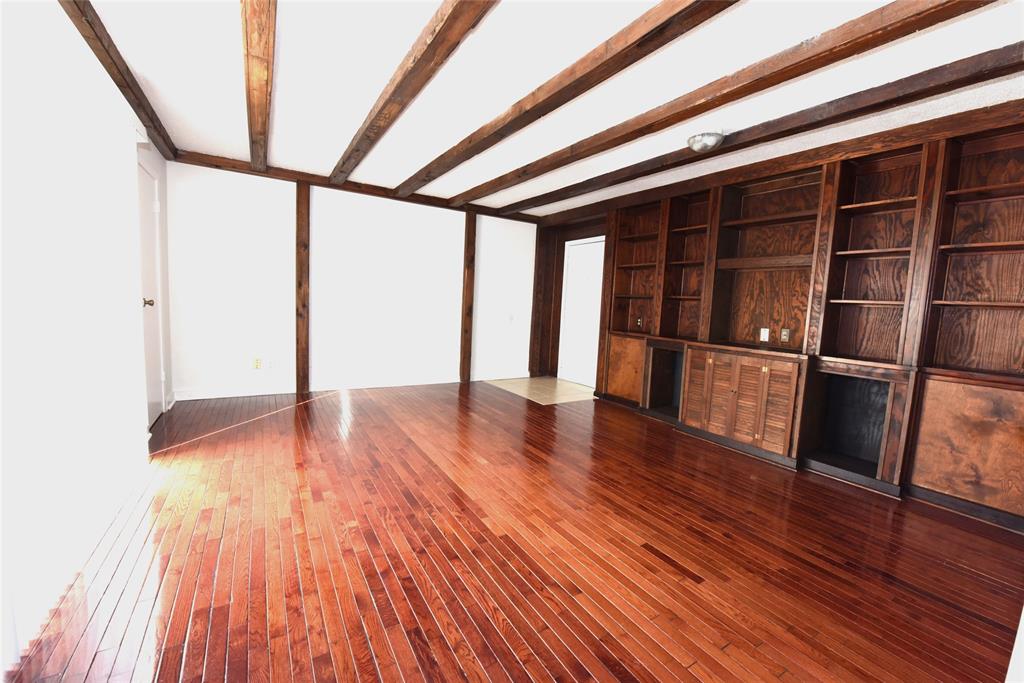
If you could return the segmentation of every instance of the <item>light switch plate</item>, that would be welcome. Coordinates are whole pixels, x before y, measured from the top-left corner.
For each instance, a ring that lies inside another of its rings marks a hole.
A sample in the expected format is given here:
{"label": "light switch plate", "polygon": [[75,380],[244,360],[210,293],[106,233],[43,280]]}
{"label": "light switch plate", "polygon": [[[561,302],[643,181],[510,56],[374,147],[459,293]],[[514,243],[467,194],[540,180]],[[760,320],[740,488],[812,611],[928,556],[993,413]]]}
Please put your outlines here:
{"label": "light switch plate", "polygon": [[759,341],[764,342],[768,342],[770,338],[770,332],[769,328],[762,327],[759,331]]}
{"label": "light switch plate", "polygon": [[790,342],[790,329],[786,328],[782,328],[780,331],[780,340],[783,342]]}

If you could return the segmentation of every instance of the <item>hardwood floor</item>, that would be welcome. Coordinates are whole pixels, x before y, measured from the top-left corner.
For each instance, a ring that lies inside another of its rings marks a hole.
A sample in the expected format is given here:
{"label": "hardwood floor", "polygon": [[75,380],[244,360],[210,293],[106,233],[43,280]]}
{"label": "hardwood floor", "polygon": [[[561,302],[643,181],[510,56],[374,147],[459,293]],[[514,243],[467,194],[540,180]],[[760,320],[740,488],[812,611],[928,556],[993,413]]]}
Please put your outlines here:
{"label": "hardwood floor", "polygon": [[794,473],[676,433],[664,424],[608,403],[581,402],[542,406],[483,383],[320,393],[296,407],[292,395],[178,403],[163,421],[152,460],[153,478],[110,527],[10,679],[15,680],[296,680],[722,680],[1003,680],[1024,596],[1024,538],[917,503],[901,503],[808,473]]}

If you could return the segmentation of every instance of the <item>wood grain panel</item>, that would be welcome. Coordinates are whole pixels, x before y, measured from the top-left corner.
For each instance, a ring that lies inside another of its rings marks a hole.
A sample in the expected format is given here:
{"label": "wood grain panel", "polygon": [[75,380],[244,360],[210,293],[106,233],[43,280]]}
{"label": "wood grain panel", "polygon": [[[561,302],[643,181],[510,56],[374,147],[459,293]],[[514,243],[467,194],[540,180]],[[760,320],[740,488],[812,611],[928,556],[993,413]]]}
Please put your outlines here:
{"label": "wood grain panel", "polygon": [[1001,372],[1024,373],[1024,309],[940,307],[934,361],[937,366],[942,367]]}
{"label": "wood grain panel", "polygon": [[977,254],[967,253],[953,254],[948,257],[944,293],[941,299],[953,301],[998,302],[1011,302],[1024,303],[1024,252],[1013,252],[1009,253]]}
{"label": "wood grain panel", "polygon": [[643,339],[611,335],[608,341],[608,359],[606,368],[607,378],[607,393],[611,395],[637,403],[641,400],[646,349],[646,345]]}
{"label": "wood grain panel", "polygon": [[738,230],[734,257],[755,257],[810,254],[813,249],[816,219],[792,223],[783,223],[767,226],[754,226]]}
{"label": "wood grain panel", "polygon": [[972,154],[972,144],[966,144],[959,168],[959,188],[965,188],[1019,182],[1024,176],[1024,139],[1019,131],[1005,135],[989,138],[982,143],[988,149],[983,153]]}
{"label": "wood grain panel", "polygon": [[954,214],[951,240],[951,244],[962,244],[985,243],[1005,241],[1024,241],[1024,198],[1005,199],[962,203],[957,205]]}
{"label": "wood grain panel", "polygon": [[865,172],[858,173],[854,184],[853,203],[867,202],[879,200],[915,196],[918,190],[919,168],[919,154],[898,157],[897,163],[904,164],[893,168],[869,169]]}
{"label": "wood grain panel", "polygon": [[902,301],[905,297],[909,263],[907,258],[874,258],[870,259],[849,259],[846,263],[845,279],[841,299],[854,300],[887,301]]}
{"label": "wood grain panel", "polygon": [[853,250],[903,248],[911,246],[914,229],[914,209],[853,215],[850,219],[848,244],[841,249]]}
{"label": "wood grain panel", "polygon": [[897,359],[902,309],[896,306],[874,306],[842,305],[839,310],[835,346],[835,356],[893,362]]}
{"label": "wood grain panel", "polygon": [[[771,345],[795,349],[802,348],[809,287],[809,269],[800,269],[773,271],[741,271],[733,274],[731,305],[729,321],[729,340],[741,343],[758,344],[758,328],[767,327],[772,331]],[[791,336],[789,343],[781,342],[778,336],[780,328],[790,328]]]}
{"label": "wood grain panel", "polygon": [[1024,515],[1024,392],[926,378],[923,385],[917,438],[910,481],[915,485],[1019,515]]}
{"label": "wood grain panel", "polygon": [[765,217],[799,211],[813,211],[818,207],[820,174],[814,174],[798,176],[781,188],[772,186],[762,187],[757,184],[745,188],[737,215],[729,217],[738,218]]}

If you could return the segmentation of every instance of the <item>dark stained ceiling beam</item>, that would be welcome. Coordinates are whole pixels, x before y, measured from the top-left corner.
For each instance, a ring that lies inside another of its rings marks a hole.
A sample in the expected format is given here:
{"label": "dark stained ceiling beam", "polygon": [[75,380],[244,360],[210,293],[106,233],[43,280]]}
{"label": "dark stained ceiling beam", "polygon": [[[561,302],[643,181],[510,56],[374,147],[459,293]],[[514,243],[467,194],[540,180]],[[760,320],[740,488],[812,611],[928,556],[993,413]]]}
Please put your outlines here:
{"label": "dark stained ceiling beam", "polygon": [[[320,187],[389,199],[461,212],[471,212],[483,215],[499,217],[498,210],[494,208],[469,204],[459,208],[450,206],[446,199],[420,194],[415,194],[405,197],[398,197],[393,189],[371,184],[349,180],[340,184],[332,183],[329,177],[280,167],[269,166],[263,171],[258,171],[245,161],[179,149],[175,161],[191,165],[240,173],[290,182],[306,183],[312,186]],[[503,218],[532,223],[537,223],[540,218],[527,214],[512,213],[499,216]]]}
{"label": "dark stained ceiling beam", "polygon": [[343,183],[408,106],[436,74],[472,30],[496,4],[497,0],[445,0],[424,29],[391,78],[330,175],[331,183]]}
{"label": "dark stained ceiling beam", "polygon": [[266,170],[268,162],[268,143],[272,93],[276,24],[276,0],[241,0],[241,11],[243,30],[247,111],[250,152],[250,162],[254,170]]}
{"label": "dark stained ceiling beam", "polygon": [[673,100],[459,194],[450,200],[456,206],[485,197],[584,159],[670,127],[685,120],[906,36],[989,4],[994,0],[896,0],[891,3],[701,87]]}
{"label": "dark stained ceiling beam", "polygon": [[150,139],[165,159],[174,159],[177,150],[169,134],[162,124],[137,80],[131,72],[89,0],[58,0],[61,6],[123,95],[147,131]]}
{"label": "dark stained ceiling beam", "polygon": [[818,105],[728,134],[721,145],[710,152],[699,153],[683,148],[569,185],[559,189],[504,206],[501,211],[511,213],[562,201],[649,175],[677,168],[695,162],[841,122],[1024,70],[1024,42],[1019,42],[966,58]]}
{"label": "dark stained ceiling beam", "polygon": [[735,0],[664,0],[636,20],[514,104],[507,110],[434,159],[397,188],[400,195],[409,194],[522,129],[659,49],[734,4]]}

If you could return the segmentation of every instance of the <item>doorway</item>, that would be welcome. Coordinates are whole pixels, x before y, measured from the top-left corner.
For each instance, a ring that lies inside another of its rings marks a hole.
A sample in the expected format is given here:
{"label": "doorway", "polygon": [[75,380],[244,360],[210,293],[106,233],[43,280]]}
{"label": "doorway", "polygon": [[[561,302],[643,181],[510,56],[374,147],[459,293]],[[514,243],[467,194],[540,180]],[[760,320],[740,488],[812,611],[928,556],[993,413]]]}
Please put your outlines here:
{"label": "doorway", "polygon": [[163,302],[160,290],[160,261],[159,218],[160,211],[158,179],[140,163],[138,167],[139,217],[141,253],[141,269],[143,320],[148,426],[151,427],[165,410],[165,400],[161,319],[161,308]]}
{"label": "doorway", "polygon": [[557,373],[559,378],[594,388],[596,381],[600,324],[600,311],[604,253],[604,236],[599,236],[565,242]]}

